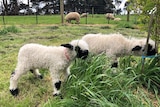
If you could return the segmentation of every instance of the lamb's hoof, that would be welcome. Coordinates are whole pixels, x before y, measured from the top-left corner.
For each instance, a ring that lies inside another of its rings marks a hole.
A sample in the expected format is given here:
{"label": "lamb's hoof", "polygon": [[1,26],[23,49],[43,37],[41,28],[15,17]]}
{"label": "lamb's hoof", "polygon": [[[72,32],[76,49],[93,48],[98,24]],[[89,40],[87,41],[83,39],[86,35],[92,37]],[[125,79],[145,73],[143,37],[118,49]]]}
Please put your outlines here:
{"label": "lamb's hoof", "polygon": [[10,90],[10,92],[13,96],[17,96],[19,92],[18,88],[14,89],[16,90]]}
{"label": "lamb's hoof", "polygon": [[38,78],[43,79],[43,76],[42,75],[38,75]]}
{"label": "lamb's hoof", "polygon": [[114,62],[111,67],[111,68],[115,68],[113,67],[118,68],[118,63],[116,62]]}
{"label": "lamb's hoof", "polygon": [[54,98],[55,96],[59,96],[62,100],[63,98],[64,97],[60,94],[55,93],[54,95],[53,93]]}

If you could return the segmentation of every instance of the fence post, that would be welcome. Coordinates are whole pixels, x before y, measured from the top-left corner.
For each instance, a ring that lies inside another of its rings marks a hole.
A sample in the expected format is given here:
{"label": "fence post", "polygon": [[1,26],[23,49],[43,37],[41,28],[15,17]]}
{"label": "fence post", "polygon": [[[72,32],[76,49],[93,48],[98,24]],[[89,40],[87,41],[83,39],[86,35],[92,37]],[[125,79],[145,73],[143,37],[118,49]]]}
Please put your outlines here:
{"label": "fence post", "polygon": [[61,20],[62,26],[64,23],[64,0],[60,0],[60,8]]}
{"label": "fence post", "polygon": [[5,25],[5,18],[3,12],[2,15],[3,13],[2,17],[3,21],[3,25]]}
{"label": "fence post", "polygon": [[38,6],[36,9],[36,24],[38,24]]}

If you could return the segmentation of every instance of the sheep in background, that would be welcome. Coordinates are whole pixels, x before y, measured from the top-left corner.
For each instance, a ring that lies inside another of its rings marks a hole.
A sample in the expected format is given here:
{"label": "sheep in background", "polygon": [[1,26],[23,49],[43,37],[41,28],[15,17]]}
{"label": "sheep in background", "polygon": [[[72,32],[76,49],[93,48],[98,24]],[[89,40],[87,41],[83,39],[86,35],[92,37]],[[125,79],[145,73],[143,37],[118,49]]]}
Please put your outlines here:
{"label": "sheep in background", "polygon": [[21,47],[18,54],[18,62],[15,71],[11,74],[10,83],[10,88],[9,86],[10,91],[13,96],[17,96],[19,92],[18,88],[17,87],[19,78],[24,74],[25,74],[29,71],[33,72],[34,75],[42,79],[42,75],[40,74],[38,69],[43,68],[47,69],[50,71],[52,79],[53,91],[54,89],[53,95],[59,95],[60,93],[60,89],[61,83],[60,74],[63,73],[66,79],[68,77],[70,70],[69,68],[70,64],[76,57],[79,58],[85,59],[87,57],[88,53],[88,46],[86,42],[82,40],[74,40],[67,44],[63,44],[60,46],[46,46],[38,44],[27,44]]}
{"label": "sheep in background", "polygon": [[88,15],[88,13],[82,13],[81,16],[81,18],[89,16]]}
{"label": "sheep in background", "polygon": [[121,21],[121,18],[114,18],[114,21]]}
{"label": "sheep in background", "polygon": [[114,18],[114,14],[110,13],[107,13],[105,16],[107,20],[108,18],[108,25],[109,23],[110,20],[114,20],[115,16]]}
{"label": "sheep in background", "polygon": [[114,14],[110,13],[108,13],[105,15],[106,19],[110,20],[114,20],[115,16],[114,18]]}
{"label": "sheep in background", "polygon": [[[132,55],[139,56],[143,55],[145,48],[146,43],[146,39],[142,38],[143,39],[139,39],[133,38],[129,39],[120,34],[87,34],[82,37],[82,40],[86,41],[88,43],[90,52],[94,54],[98,54],[102,53],[106,54],[106,56],[111,58],[112,60],[112,67],[116,67],[118,66],[118,62],[117,58],[123,56],[128,55]],[[149,40],[147,56],[151,55],[155,55],[156,54],[155,43],[153,40]]]}
{"label": "sheep in background", "polygon": [[71,12],[69,13],[65,16],[65,18],[66,22],[71,23],[72,20],[75,20],[78,25],[80,22],[80,14],[77,12]]}

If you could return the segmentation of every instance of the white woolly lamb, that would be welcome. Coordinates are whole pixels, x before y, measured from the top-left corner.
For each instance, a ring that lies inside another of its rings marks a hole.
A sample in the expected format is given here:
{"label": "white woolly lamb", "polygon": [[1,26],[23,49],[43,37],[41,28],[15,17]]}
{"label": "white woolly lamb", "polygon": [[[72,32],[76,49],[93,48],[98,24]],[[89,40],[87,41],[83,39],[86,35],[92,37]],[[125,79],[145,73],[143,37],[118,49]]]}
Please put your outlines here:
{"label": "white woolly lamb", "polygon": [[42,75],[40,74],[38,69],[43,68],[45,68],[49,70],[51,74],[53,87],[54,90],[53,95],[59,95],[60,93],[60,88],[61,84],[60,75],[62,73],[64,73],[65,78],[67,78],[69,74],[69,68],[70,64],[76,57],[79,58],[85,59],[87,57],[88,53],[88,46],[86,42],[82,40],[74,40],[67,44],[63,44],[60,46],[46,46],[38,44],[27,44],[21,47],[18,54],[18,62],[15,70],[12,74],[10,80],[10,86],[9,88],[12,95],[17,96],[19,92],[18,87],[17,89],[18,81],[18,80],[21,76],[29,71],[32,71],[34,75],[40,78],[42,78]]}
{"label": "white woolly lamb", "polygon": [[[129,55],[134,55],[139,56],[143,55],[145,46],[146,44],[146,39],[137,39],[133,38],[129,39],[120,34],[107,34],[109,35],[103,34],[88,34],[82,37],[82,39],[88,43],[90,52],[96,54],[104,53],[109,57],[111,57],[113,62],[112,63],[112,67],[117,67],[118,65],[118,63],[117,58],[122,56]],[[148,50],[147,55],[155,55],[156,53],[155,46],[155,42],[153,40],[149,40]]]}
{"label": "white woolly lamb", "polygon": [[113,13],[108,13],[105,15],[106,19],[113,20],[115,19],[113,18],[115,18]]}
{"label": "white woolly lamb", "polygon": [[88,13],[82,13],[80,17],[83,18],[83,17],[87,17],[88,15]]}
{"label": "white woolly lamb", "polygon": [[114,21],[121,21],[121,18],[114,18]]}
{"label": "white woolly lamb", "polygon": [[75,20],[77,24],[78,23],[79,25],[80,21],[80,14],[77,12],[71,12],[69,13],[65,16],[65,18],[66,22],[71,23],[71,20]]}

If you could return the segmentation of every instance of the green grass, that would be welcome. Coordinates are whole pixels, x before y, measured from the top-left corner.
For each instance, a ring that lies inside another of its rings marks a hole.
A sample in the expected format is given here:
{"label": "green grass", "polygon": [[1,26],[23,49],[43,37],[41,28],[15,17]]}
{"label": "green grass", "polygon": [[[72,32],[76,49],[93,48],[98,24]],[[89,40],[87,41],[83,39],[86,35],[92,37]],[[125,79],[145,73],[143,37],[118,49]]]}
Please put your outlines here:
{"label": "green grass", "polygon": [[[149,94],[149,92],[145,91],[148,89],[143,88],[143,82],[145,81],[138,80],[141,75],[136,70],[137,69],[133,67],[135,70],[133,70],[128,73],[128,71],[127,73],[129,67],[117,69],[117,73],[113,73],[113,68],[112,70],[109,66],[109,59],[104,56],[100,55],[98,56],[89,56],[88,60],[82,61],[84,60],[78,60],[73,63],[72,72],[72,73],[68,80],[64,85],[62,91],[64,95],[66,95],[64,99],[62,100],[58,100],[56,103],[54,100],[47,103],[46,102],[46,107],[50,106],[51,105],[54,107],[60,106],[61,107],[69,107],[67,106],[76,107],[74,106],[83,107],[135,107],[153,107],[156,105],[151,101],[156,100],[156,101],[160,99],[155,97],[154,97]],[[155,90],[155,96],[158,96],[157,91],[159,91],[155,88],[151,88]],[[156,104],[160,105],[160,102],[156,102]],[[126,62],[130,60],[125,58]],[[124,62],[124,59],[121,59],[122,63]]]}
{"label": "green grass", "polygon": [[[4,16],[5,21],[4,19],[5,24],[16,25],[18,24],[19,25],[37,24],[37,21],[38,23],[39,24],[59,24],[61,22],[60,17],[60,15],[50,15],[46,16],[40,15],[37,16],[38,21],[36,19],[36,15],[33,15],[29,16]],[[0,23],[1,25],[4,24],[3,21],[3,19]],[[3,18],[3,16],[0,17]]]}
{"label": "green grass", "polygon": [[8,27],[4,27],[4,28],[0,30],[0,35],[4,35],[10,32],[12,33],[16,33],[20,31],[14,26],[10,26]]}
{"label": "green grass", "polygon": [[[121,64],[114,74],[112,69],[110,67],[110,63],[109,59],[102,55],[96,56],[90,55],[86,60],[82,60],[78,59],[72,63],[71,74],[66,82],[63,83],[62,88],[62,93],[65,99],[61,99],[58,97],[53,97],[52,94],[53,89],[52,88],[50,73],[49,74],[48,70],[43,69],[39,72],[43,73],[44,79],[41,80],[36,78],[30,72],[20,78],[18,86],[20,90],[20,94],[16,97],[12,96],[9,91],[9,80],[11,72],[14,70],[17,62],[17,56],[19,48],[24,44],[29,43],[39,43],[45,45],[59,45],[62,43],[67,43],[74,39],[81,38],[84,34],[91,33],[117,33],[117,32],[134,37],[146,37],[146,32],[136,29],[126,28],[118,25],[123,22],[116,23],[112,22],[109,24],[103,23],[107,20],[102,20],[102,17],[96,14],[91,22],[88,19],[88,23],[93,23],[95,24],[84,24],[86,19],[82,19],[82,24],[78,25],[65,25],[63,26],[57,21],[51,19],[55,16],[39,16],[44,19],[38,22],[42,24],[35,24],[34,20],[29,19],[31,16],[17,16],[26,18],[23,24],[21,17],[17,23],[16,16],[5,16],[8,18],[7,25],[1,26],[0,31],[6,30],[7,32],[4,34],[0,34],[0,73],[0,107],[31,107],[35,106],[42,107],[104,107],[156,107],[160,106],[159,92],[157,82],[155,85],[152,81],[156,80],[159,84],[159,70],[158,63],[153,61],[155,59],[148,60],[147,58],[145,65],[145,69],[143,75],[141,73],[141,57],[125,57],[120,59]],[[126,24],[125,17],[121,16]],[[97,20],[97,23],[94,21],[93,20]],[[91,16],[88,18],[92,18]]]}
{"label": "green grass", "polygon": [[[0,24],[2,25],[4,24],[9,25],[7,24],[12,25],[23,25],[38,24],[36,23],[41,24],[61,24],[61,16],[59,15],[38,15],[37,17],[37,21],[36,19],[36,15],[30,15],[28,16],[4,16],[4,21],[3,23],[3,19],[2,21],[1,19]],[[108,24],[108,20],[104,17],[106,16],[102,14],[98,15],[100,14],[94,14],[93,17],[90,13],[87,18],[81,18],[80,23],[81,24]],[[137,16],[131,15],[130,20],[130,22],[126,22],[126,16],[122,16],[118,15],[120,16],[116,16],[114,17],[119,17],[123,20],[119,21],[110,20],[110,24],[114,24],[118,25],[119,24],[126,23],[135,24],[137,21],[135,19],[136,16],[138,18],[140,16]],[[3,16],[1,16],[1,18],[2,20],[3,18]],[[74,21],[71,22],[74,23]]]}

